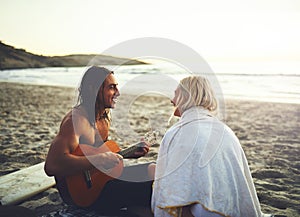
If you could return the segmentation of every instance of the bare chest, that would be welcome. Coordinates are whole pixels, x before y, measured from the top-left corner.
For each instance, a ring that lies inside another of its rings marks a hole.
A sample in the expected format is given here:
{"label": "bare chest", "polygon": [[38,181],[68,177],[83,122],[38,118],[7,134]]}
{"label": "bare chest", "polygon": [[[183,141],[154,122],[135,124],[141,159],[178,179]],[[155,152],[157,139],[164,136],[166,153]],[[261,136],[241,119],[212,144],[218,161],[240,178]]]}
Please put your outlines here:
{"label": "bare chest", "polygon": [[90,129],[86,131],[85,135],[81,136],[80,141],[81,144],[87,144],[95,146],[99,146],[103,143],[108,139],[109,128],[109,124],[107,120],[102,119],[98,121],[97,120],[95,127],[90,127]]}

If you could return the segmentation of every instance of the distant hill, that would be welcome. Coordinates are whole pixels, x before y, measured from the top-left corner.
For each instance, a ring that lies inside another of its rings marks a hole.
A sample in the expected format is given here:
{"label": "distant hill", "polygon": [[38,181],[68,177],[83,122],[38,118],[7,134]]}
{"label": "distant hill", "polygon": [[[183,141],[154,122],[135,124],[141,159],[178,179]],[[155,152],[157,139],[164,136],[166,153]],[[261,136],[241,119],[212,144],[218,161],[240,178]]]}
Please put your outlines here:
{"label": "distant hill", "polygon": [[119,65],[123,64],[127,65],[142,64],[147,64],[147,63],[140,61],[132,59],[122,58],[104,55],[86,55],[78,54],[62,56],[49,56],[37,55],[27,52],[23,49],[17,49],[12,46],[4,44],[0,40],[0,70],[7,69],[35,68],[50,67],[70,67],[87,66],[92,59],[94,65]]}

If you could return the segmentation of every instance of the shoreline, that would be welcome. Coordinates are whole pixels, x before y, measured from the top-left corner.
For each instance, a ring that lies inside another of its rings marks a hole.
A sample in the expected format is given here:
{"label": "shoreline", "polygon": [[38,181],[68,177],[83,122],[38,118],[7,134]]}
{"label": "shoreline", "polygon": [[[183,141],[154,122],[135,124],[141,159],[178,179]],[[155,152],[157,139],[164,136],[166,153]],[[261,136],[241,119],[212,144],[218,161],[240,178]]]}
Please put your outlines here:
{"label": "shoreline", "polygon": [[[300,198],[300,164],[299,160],[300,152],[300,139],[299,130],[300,104],[266,102],[231,99],[226,99],[225,118],[224,122],[235,132],[246,154],[263,212],[289,216],[300,216],[299,202]],[[14,83],[0,81],[1,97],[1,119],[0,142],[1,146],[0,163],[0,176],[44,161],[51,141],[57,133],[61,119],[72,106],[74,101],[75,88],[57,86]],[[113,115],[113,122],[111,130],[111,139],[116,140],[122,148],[135,141],[152,128],[158,129],[162,138],[167,122],[173,109],[168,98],[153,96],[140,96],[130,103],[128,110],[122,106],[117,106],[116,111]],[[56,188],[52,188],[40,194],[21,203],[20,205],[34,210],[40,216],[54,211],[63,207],[62,203]],[[133,162],[145,162],[156,160],[158,146],[154,146],[147,156]],[[128,95],[122,94],[118,104],[126,103]]]}
{"label": "shoreline", "polygon": [[[225,104],[227,103],[225,102],[236,101],[249,101],[255,103],[265,102],[268,103],[274,103],[287,104],[300,105],[300,100],[299,102],[293,101],[284,101],[265,99],[256,99],[254,100],[253,98],[233,97],[227,96],[229,97],[224,98]],[[8,83],[18,85],[22,85],[41,86],[59,88],[73,89],[73,91],[75,91],[77,87],[71,86],[73,85],[67,86],[68,85],[50,84],[42,84],[31,82],[23,82],[25,81],[20,82],[16,81],[2,80],[0,78],[0,84],[3,83]],[[132,95],[129,93],[125,93],[125,95]],[[165,97],[163,96],[161,95],[161,97]],[[1,73],[1,69],[0,71]]]}

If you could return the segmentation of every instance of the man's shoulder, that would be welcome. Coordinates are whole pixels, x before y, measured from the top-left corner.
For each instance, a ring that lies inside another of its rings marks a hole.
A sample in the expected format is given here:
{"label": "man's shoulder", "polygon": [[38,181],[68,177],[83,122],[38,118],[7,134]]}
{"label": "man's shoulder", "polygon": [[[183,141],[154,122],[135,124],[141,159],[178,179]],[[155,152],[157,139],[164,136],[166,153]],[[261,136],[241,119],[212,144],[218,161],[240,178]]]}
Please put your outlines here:
{"label": "man's shoulder", "polygon": [[86,114],[85,110],[79,107],[75,107],[73,108],[69,111],[67,113],[64,118],[63,117],[62,123],[66,121],[69,122],[69,121],[73,121],[73,122],[77,120],[84,121],[82,120],[87,120],[86,115]]}
{"label": "man's shoulder", "polygon": [[87,116],[87,114],[85,110],[82,106],[76,106],[78,107],[73,107],[71,111],[70,110],[71,115],[76,117],[83,118]]}
{"label": "man's shoulder", "polygon": [[68,128],[72,126],[77,128],[77,127],[89,125],[89,122],[86,116],[84,111],[81,109],[77,108],[73,108],[66,114],[61,123],[61,128],[67,127]]}

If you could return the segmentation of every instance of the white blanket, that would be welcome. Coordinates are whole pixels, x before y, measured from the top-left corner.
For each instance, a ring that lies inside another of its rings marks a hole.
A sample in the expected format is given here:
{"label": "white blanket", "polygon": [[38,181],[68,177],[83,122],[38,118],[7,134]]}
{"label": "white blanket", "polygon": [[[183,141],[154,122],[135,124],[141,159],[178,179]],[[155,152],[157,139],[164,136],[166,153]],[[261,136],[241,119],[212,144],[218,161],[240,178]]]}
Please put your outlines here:
{"label": "white blanket", "polygon": [[263,216],[245,155],[237,138],[230,128],[215,118],[210,116],[209,112],[199,107],[194,107],[184,112],[180,120],[168,130],[163,139],[160,147],[157,164],[152,201],[152,206],[155,216],[169,216],[163,209],[196,203],[201,204],[204,209],[226,216],[235,216],[239,217],[244,216],[250,217]]}

